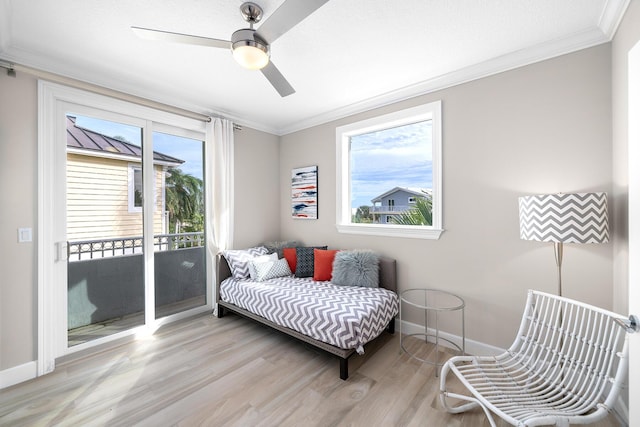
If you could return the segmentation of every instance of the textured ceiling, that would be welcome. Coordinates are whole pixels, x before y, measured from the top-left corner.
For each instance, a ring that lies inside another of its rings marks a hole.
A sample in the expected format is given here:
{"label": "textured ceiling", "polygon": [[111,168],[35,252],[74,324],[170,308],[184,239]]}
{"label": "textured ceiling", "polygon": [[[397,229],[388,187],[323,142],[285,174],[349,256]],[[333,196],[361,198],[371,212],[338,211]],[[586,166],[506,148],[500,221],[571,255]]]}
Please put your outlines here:
{"label": "textured ceiling", "polygon": [[[277,134],[283,134],[387,103],[605,42],[610,40],[628,4],[625,0],[331,0],[272,44],[272,60],[298,92],[282,99],[261,73],[240,68],[227,50],[138,39],[131,30],[131,25],[229,40],[233,31],[246,26],[239,13],[240,0],[28,0],[0,0],[0,59],[78,79],[206,114],[223,114],[239,123]],[[255,0],[265,11],[266,20],[283,0]]]}

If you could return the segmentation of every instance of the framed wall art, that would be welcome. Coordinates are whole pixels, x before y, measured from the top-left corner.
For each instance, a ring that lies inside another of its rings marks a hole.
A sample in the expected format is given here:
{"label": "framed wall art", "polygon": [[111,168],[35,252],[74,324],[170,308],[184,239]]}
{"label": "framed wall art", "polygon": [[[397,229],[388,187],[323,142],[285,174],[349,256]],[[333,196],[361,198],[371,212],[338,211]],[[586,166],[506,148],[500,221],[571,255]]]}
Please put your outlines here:
{"label": "framed wall art", "polygon": [[318,187],[317,183],[318,175],[318,167],[317,166],[311,166],[292,169],[291,191],[292,209],[292,217],[298,219],[318,219]]}

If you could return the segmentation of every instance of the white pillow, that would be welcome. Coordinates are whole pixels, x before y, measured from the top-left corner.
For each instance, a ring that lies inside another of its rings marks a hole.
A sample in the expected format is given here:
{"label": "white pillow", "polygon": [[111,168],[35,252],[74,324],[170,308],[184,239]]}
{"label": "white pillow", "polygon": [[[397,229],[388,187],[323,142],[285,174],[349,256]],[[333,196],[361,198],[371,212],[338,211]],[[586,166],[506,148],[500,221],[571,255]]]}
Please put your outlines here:
{"label": "white pillow", "polygon": [[278,257],[277,253],[271,253],[273,254],[263,255],[255,257],[250,261],[248,266],[250,278],[257,281],[256,270],[256,265],[258,264],[277,261]]}
{"label": "white pillow", "polygon": [[282,258],[275,261],[270,261],[262,263],[255,264],[256,276],[256,281],[262,281],[277,277],[283,277],[292,275],[290,268],[286,259]]}

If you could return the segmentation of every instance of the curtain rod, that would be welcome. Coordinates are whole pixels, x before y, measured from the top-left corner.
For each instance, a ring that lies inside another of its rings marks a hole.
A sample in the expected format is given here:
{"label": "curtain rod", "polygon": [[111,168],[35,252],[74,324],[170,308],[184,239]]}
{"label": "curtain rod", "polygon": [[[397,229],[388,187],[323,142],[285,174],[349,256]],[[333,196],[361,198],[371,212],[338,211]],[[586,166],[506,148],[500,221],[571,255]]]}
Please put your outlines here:
{"label": "curtain rod", "polygon": [[0,68],[5,68],[7,71],[7,75],[11,77],[16,77],[16,73],[14,68],[14,64],[2,61],[0,63]]}
{"label": "curtain rod", "polygon": [[[66,85],[119,99],[125,101],[152,108],[194,119],[206,122],[211,122],[212,118],[216,118],[227,119],[220,115],[207,115],[191,111],[141,97],[129,94],[72,78],[18,64],[16,64],[0,59],[0,67],[8,70],[8,75],[15,77],[16,71],[21,71],[31,75],[58,83],[62,83]],[[234,130],[240,130],[242,129],[234,124]]]}

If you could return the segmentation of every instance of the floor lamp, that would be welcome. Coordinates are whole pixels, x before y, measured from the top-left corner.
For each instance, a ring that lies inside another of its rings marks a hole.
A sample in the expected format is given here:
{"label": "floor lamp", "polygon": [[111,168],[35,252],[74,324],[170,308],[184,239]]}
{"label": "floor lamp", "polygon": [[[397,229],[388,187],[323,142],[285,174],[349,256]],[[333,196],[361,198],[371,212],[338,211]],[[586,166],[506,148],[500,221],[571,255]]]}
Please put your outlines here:
{"label": "floor lamp", "polygon": [[607,199],[606,193],[573,193],[567,194],[562,193],[558,194],[551,194],[535,195],[519,197],[519,208],[520,238],[524,240],[532,240],[546,242],[553,242],[557,268],[558,288],[558,295],[562,297],[562,276],[561,272],[564,243],[604,243],[609,241],[609,233]]}

